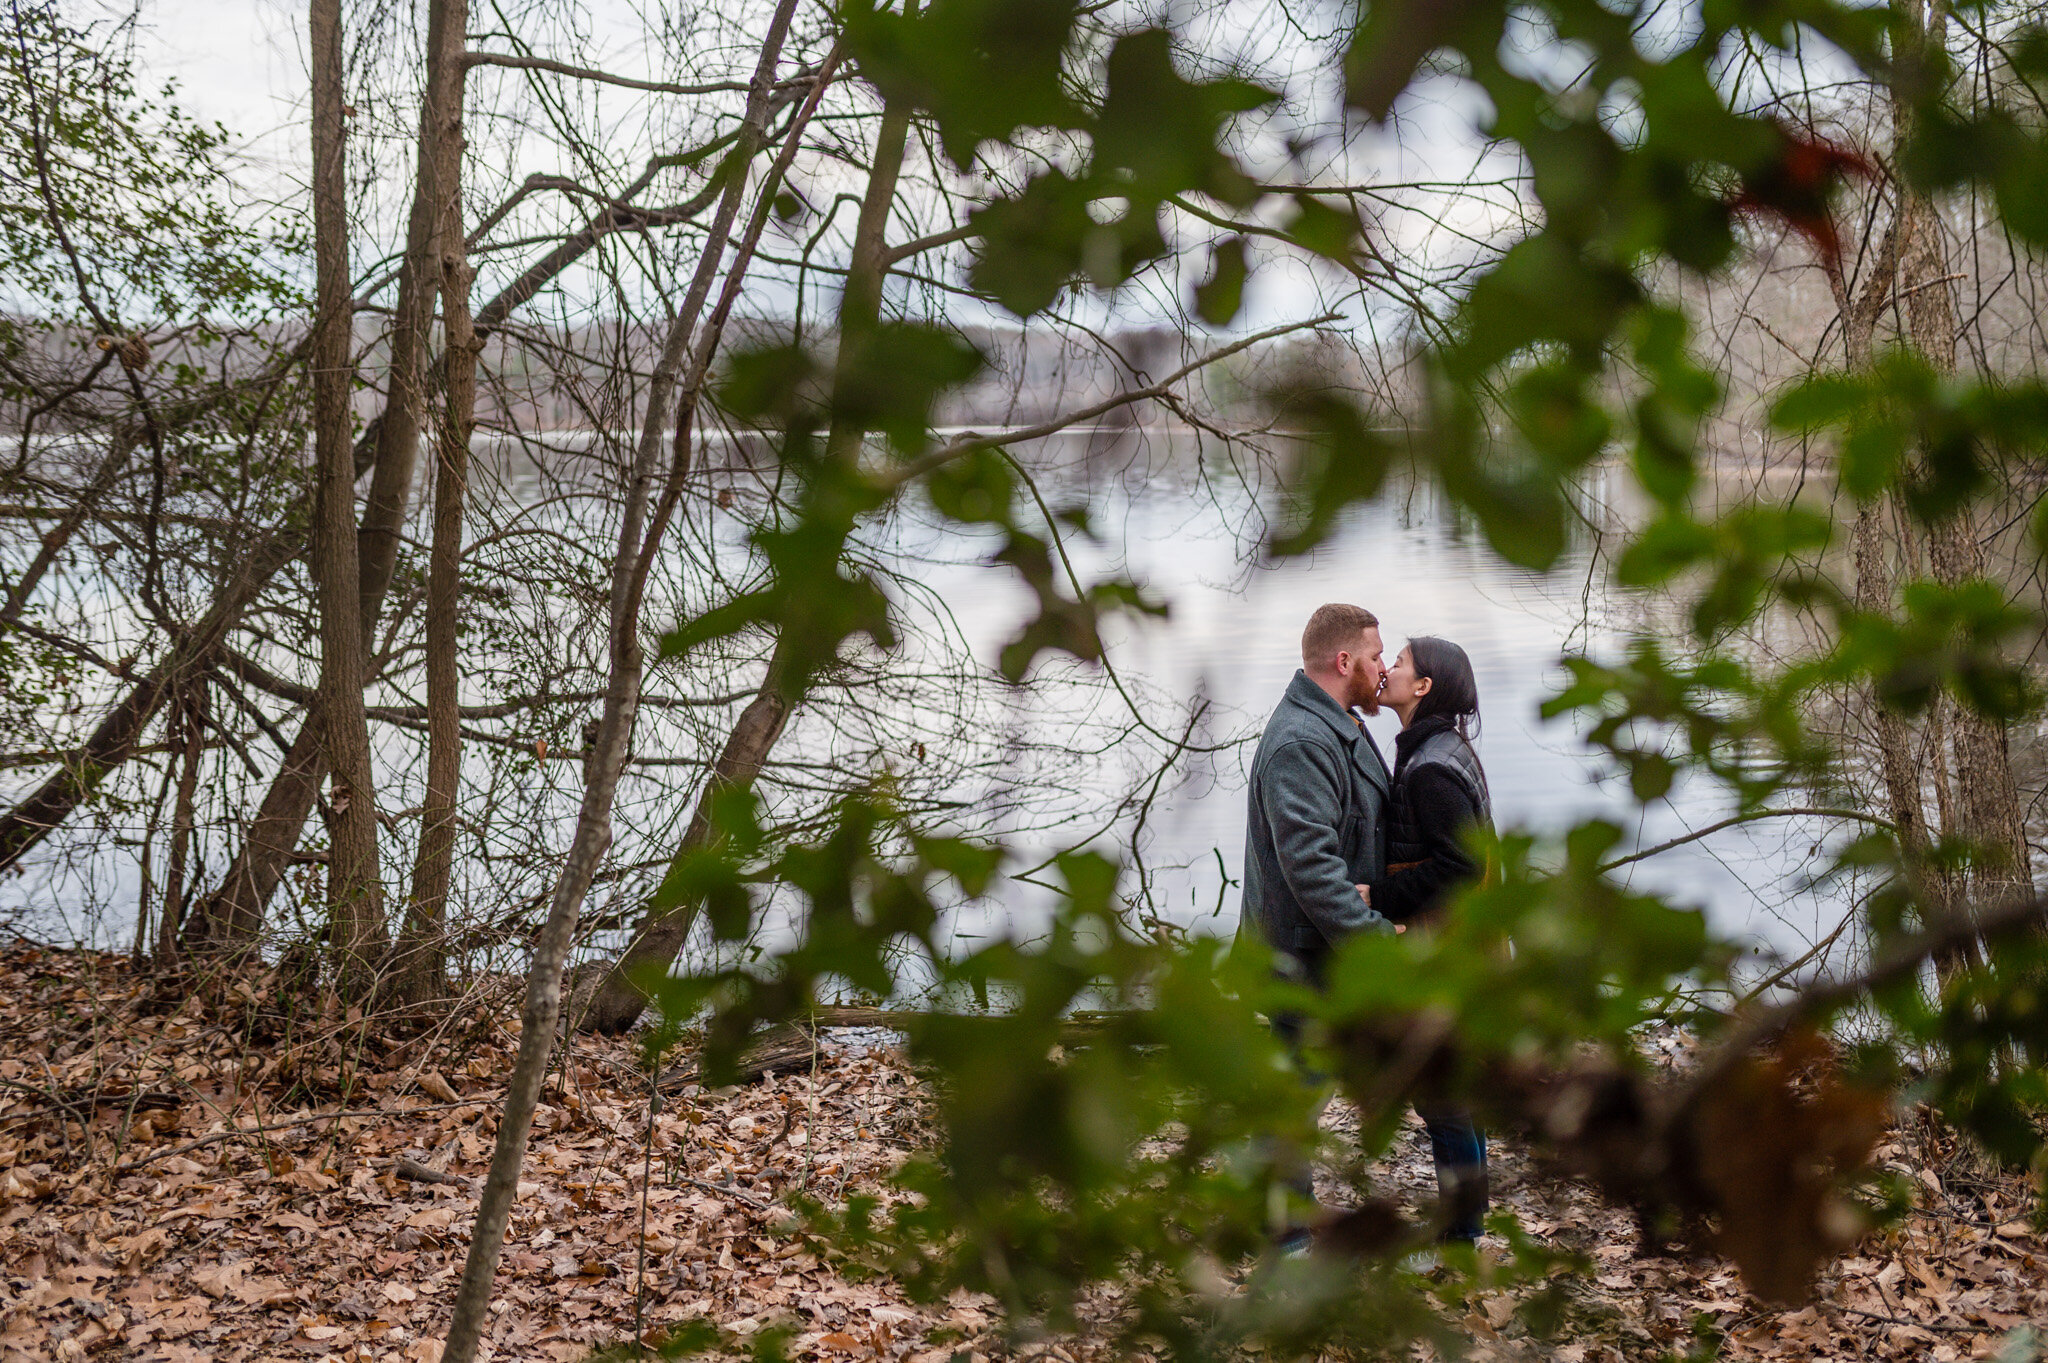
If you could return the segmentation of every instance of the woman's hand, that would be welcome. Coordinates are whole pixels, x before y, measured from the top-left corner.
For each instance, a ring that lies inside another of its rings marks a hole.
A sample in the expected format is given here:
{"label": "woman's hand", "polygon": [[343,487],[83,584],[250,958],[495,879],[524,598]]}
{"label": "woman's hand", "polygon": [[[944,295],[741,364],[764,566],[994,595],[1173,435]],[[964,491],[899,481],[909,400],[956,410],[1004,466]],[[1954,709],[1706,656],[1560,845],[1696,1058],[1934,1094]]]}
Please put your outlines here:
{"label": "woman's hand", "polygon": [[[1371,907],[1370,889],[1369,885],[1358,883],[1355,887],[1367,907]],[[1393,924],[1393,931],[1398,935],[1406,932],[1406,924]]]}

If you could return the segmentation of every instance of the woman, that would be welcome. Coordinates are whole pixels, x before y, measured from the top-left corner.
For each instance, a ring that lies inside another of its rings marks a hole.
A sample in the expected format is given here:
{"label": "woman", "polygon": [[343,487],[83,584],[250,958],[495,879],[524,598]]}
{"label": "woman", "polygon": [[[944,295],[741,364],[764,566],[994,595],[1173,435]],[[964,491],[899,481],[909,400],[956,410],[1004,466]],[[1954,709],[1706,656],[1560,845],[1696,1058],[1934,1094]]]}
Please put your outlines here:
{"label": "woman", "polygon": [[[1485,775],[1473,744],[1480,721],[1476,683],[1469,659],[1460,646],[1435,637],[1412,638],[1389,671],[1379,701],[1401,719],[1393,778],[1386,878],[1363,888],[1369,905],[1402,929],[1438,918],[1450,894],[1462,884],[1480,878],[1481,868],[1467,847],[1466,836],[1476,826],[1491,831],[1491,806]],[[1446,1240],[1476,1241],[1489,1202],[1485,1139],[1468,1114],[1458,1109],[1418,1107],[1432,1144]]]}

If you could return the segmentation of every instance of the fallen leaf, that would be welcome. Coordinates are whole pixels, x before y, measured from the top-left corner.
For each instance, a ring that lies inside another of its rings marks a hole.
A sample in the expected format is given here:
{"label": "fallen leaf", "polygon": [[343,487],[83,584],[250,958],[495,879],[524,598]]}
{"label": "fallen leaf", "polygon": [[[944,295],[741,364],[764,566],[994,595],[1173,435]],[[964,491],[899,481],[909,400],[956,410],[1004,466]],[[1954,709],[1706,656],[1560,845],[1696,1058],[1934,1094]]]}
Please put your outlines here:
{"label": "fallen leaf", "polygon": [[233,1291],[237,1299],[248,1305],[271,1307],[296,1303],[299,1299],[298,1292],[282,1279],[271,1277],[251,1277],[236,1285]]}
{"label": "fallen leaf", "polygon": [[251,1266],[247,1260],[231,1264],[216,1265],[210,1268],[195,1270],[192,1275],[194,1283],[200,1290],[216,1300],[224,1299],[238,1284],[240,1279],[247,1274]]}
{"label": "fallen leaf", "polygon": [[337,1185],[337,1181],[325,1171],[311,1166],[299,1166],[281,1175],[278,1181],[310,1192],[319,1193],[333,1190]]}

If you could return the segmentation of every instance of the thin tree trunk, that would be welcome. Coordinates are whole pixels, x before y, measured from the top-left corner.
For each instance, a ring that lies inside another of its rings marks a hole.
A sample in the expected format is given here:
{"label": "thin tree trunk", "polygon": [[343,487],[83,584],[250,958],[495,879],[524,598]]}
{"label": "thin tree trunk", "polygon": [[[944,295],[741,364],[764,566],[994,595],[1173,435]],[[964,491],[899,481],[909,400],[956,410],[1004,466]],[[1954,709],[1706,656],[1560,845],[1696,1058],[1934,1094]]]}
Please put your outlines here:
{"label": "thin tree trunk", "polygon": [[96,792],[105,779],[128,759],[167,695],[211,666],[224,635],[270,578],[297,554],[296,539],[278,533],[263,540],[219,593],[214,605],[198,623],[174,643],[168,655],[142,675],[131,690],[110,708],[75,758],[51,774],[44,783],[0,817],[0,873],[9,869]]}
{"label": "thin tree trunk", "polygon": [[[886,231],[904,156],[910,121],[908,108],[900,103],[884,106],[857,228],[840,313],[835,389],[858,360],[859,347],[878,322],[888,261]],[[779,638],[760,689],[742,712],[706,778],[677,856],[709,846],[715,831],[710,812],[719,793],[752,785],[784,730],[797,702],[787,685],[784,636]],[[693,927],[698,905],[690,900],[665,910],[649,909],[631,943],[596,988],[581,1017],[571,1020],[586,1031],[620,1033],[635,1024],[648,1002],[645,980],[660,976],[673,963]],[[856,458],[865,430],[845,417],[835,403],[827,438],[827,456],[840,459]]]}
{"label": "thin tree trunk", "polygon": [[158,935],[160,963],[175,966],[177,957],[178,922],[185,896],[186,873],[194,827],[194,804],[198,776],[204,750],[206,687],[203,679],[196,682],[177,711],[186,733],[173,813],[172,834],[162,905],[162,924]]}
{"label": "thin tree trunk", "polygon": [[20,615],[40,581],[125,468],[137,443],[134,433],[125,426],[115,430],[108,454],[102,459],[91,480],[78,493],[59,523],[43,535],[37,553],[17,580],[9,586],[4,603],[0,603],[0,626],[12,624]]}
{"label": "thin tree trunk", "polygon": [[353,489],[355,476],[350,421],[352,295],[348,259],[342,36],[339,0],[309,0],[309,39],[312,79],[313,196],[317,315],[313,359],[313,417],[317,484],[312,561],[318,592],[322,657],[320,691],[325,718],[324,743],[331,771],[330,929],[343,993],[361,997],[385,941],[375,799],[364,697],[366,665]]}
{"label": "thin tree trunk", "polygon": [[426,378],[431,368],[430,333],[436,294],[446,275],[442,217],[451,201],[459,205],[462,138],[462,94],[467,68],[462,58],[468,10],[467,0],[454,6],[461,12],[451,31],[445,12],[451,0],[434,0],[428,15],[427,72],[416,151],[416,177],[390,338],[390,362],[385,406],[377,422],[375,466],[358,536],[360,608],[367,642],[372,640],[392,578],[417,471],[420,434],[428,403]]}
{"label": "thin tree trunk", "polygon": [[[442,1363],[473,1363],[480,1343],[496,1267],[560,1013],[562,977],[583,900],[611,841],[611,809],[636,715],[644,665],[638,625],[648,552],[658,547],[665,525],[660,517],[648,524],[646,514],[670,387],[725,250],[746,176],[736,172],[728,182],[704,245],[696,275],[650,386],[650,401],[628,489],[611,583],[610,669],[597,740],[575,832],[529,967],[519,1050],[500,1117],[493,1158],[479,1201],[472,1239],[454,1301]],[[735,156],[737,167],[746,167],[761,144],[777,65],[797,0],[779,0],[763,43]],[[687,459],[686,427],[678,422],[677,458]],[[731,267],[743,274],[747,261],[738,258]],[[802,126],[801,118],[789,134],[793,142]]]}
{"label": "thin tree trunk", "polygon": [[394,966],[401,995],[415,1001],[438,995],[444,988],[446,903],[451,879],[462,743],[459,716],[458,624],[463,526],[475,398],[476,346],[469,310],[470,269],[466,256],[461,191],[464,64],[462,51],[468,11],[467,0],[436,0],[429,14],[428,110],[423,120],[422,163],[433,161],[442,201],[437,234],[444,327],[444,408],[439,426],[425,628],[429,751],[421,830],[401,945]]}
{"label": "thin tree trunk", "polygon": [[[720,793],[750,786],[759,775],[795,707],[785,683],[782,642],[779,638],[764,683],[742,712],[703,785],[690,822],[675,852],[678,858],[710,846],[716,833],[711,811]],[[598,986],[582,1016],[571,1018],[573,1024],[587,1031],[610,1034],[626,1031],[637,1021],[650,1000],[643,981],[663,973],[678,955],[695,921],[698,905],[691,900],[665,912],[649,911],[631,943]]]}
{"label": "thin tree trunk", "polygon": [[[2034,892],[2020,799],[2010,757],[2006,723],[1957,704],[1950,707],[1947,727],[1954,764],[1956,826],[1946,830],[1970,842],[1977,852],[1967,878],[1968,891],[1958,901],[1982,910]],[[1957,317],[1939,219],[1931,202],[1917,196],[1909,199],[1907,238],[1902,255],[1901,290],[1910,341],[1938,372],[1953,375],[1957,364]],[[1929,562],[1936,581],[1951,587],[1985,576],[1986,562],[1976,510],[1967,505],[1930,528]],[[1945,20],[1938,6],[1930,6],[1927,42],[1939,42]]]}

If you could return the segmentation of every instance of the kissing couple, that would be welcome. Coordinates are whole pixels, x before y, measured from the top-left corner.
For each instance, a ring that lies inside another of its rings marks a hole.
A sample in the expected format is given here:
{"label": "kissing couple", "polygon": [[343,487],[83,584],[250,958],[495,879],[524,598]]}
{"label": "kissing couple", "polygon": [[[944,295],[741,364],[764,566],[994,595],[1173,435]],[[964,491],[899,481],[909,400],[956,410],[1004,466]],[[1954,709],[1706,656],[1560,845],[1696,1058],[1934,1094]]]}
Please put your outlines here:
{"label": "kissing couple", "polygon": [[[1326,604],[1312,614],[1302,636],[1302,663],[1265,728],[1251,770],[1240,933],[1261,939],[1286,975],[1321,989],[1329,957],[1341,942],[1356,933],[1427,931],[1455,889],[1481,875],[1464,837],[1473,826],[1492,827],[1487,781],[1474,746],[1479,715],[1476,681],[1465,650],[1443,639],[1412,637],[1387,668],[1377,616],[1356,605]],[[1442,1240],[1477,1241],[1489,1200],[1485,1135],[1461,1108],[1419,1107],[1431,1144],[1438,1186]],[[1305,1162],[1288,1172],[1291,1205],[1274,1229],[1280,1250],[1306,1251],[1315,1207],[1311,1173]],[[1391,773],[1363,720],[1389,709],[1402,721]],[[1301,1039],[1302,1019],[1281,1013],[1272,1024],[1292,1049]]]}

